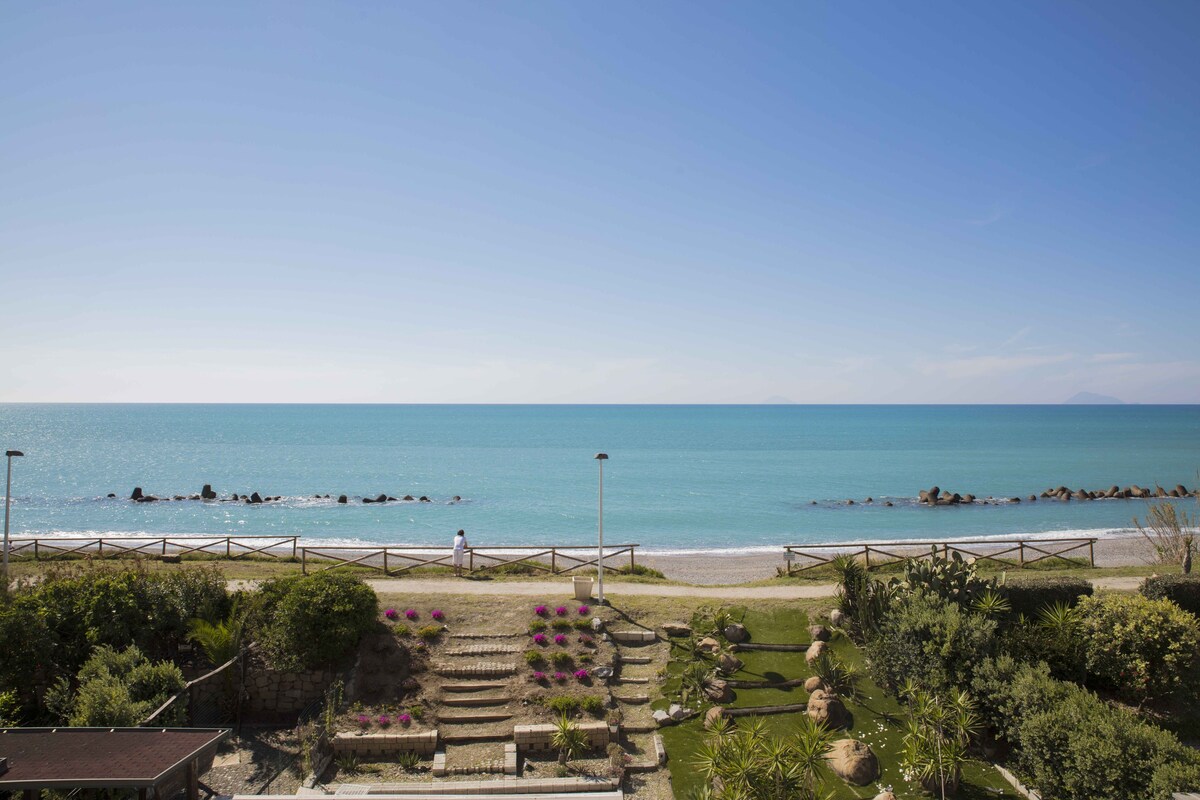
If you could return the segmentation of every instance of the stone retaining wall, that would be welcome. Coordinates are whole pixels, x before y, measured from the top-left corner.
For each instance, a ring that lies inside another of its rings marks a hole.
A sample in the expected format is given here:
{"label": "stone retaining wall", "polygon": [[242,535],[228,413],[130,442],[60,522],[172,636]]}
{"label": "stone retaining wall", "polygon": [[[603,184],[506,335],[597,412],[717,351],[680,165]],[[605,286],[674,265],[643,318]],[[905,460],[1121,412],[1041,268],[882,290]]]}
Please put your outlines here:
{"label": "stone retaining wall", "polygon": [[255,669],[246,676],[247,699],[244,708],[251,712],[276,712],[293,713],[301,711],[324,694],[334,677],[330,671],[313,671],[294,673]]}
{"label": "stone retaining wall", "polygon": [[[553,749],[552,738],[558,726],[551,724],[535,724],[531,725],[514,725],[514,739],[518,750],[540,751]],[[601,721],[578,723],[578,728],[586,735],[590,749],[602,750],[606,748],[610,741],[615,741],[619,735],[618,730]]]}
{"label": "stone retaining wall", "polygon": [[438,738],[437,730],[415,732],[378,734],[361,734],[342,732],[337,734],[333,741],[334,753],[351,753],[362,756],[385,756],[396,755],[403,752],[414,752],[423,756],[432,755],[437,748]]}

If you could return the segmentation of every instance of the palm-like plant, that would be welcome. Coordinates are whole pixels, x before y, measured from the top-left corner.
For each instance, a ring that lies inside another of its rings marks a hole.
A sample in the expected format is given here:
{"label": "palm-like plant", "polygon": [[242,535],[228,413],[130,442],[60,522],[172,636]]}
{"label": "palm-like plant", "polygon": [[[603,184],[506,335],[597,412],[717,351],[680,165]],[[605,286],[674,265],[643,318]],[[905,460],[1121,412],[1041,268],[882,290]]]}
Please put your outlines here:
{"label": "palm-like plant", "polygon": [[858,696],[857,682],[859,677],[857,669],[851,665],[847,664],[831,652],[825,651],[816,660],[813,665],[814,673],[821,681],[826,690],[832,693],[848,699],[854,699]]}
{"label": "palm-like plant", "polygon": [[988,588],[981,593],[972,605],[972,610],[991,618],[1001,617],[1011,611],[1011,605],[1008,600],[994,588]]}
{"label": "palm-like plant", "polygon": [[829,749],[834,736],[825,728],[802,716],[799,729],[790,737],[771,736],[760,718],[742,727],[730,729],[727,725],[707,737],[697,752],[694,765],[705,779],[706,787],[696,794],[693,800],[816,800],[825,769],[824,755]]}
{"label": "palm-like plant", "polygon": [[220,666],[235,657],[240,650],[244,623],[244,617],[235,604],[226,619],[215,623],[200,618],[192,619],[189,624],[189,636],[201,649],[214,666]]}
{"label": "palm-like plant", "polygon": [[963,768],[968,761],[968,748],[972,739],[979,734],[981,726],[973,701],[966,692],[958,693],[945,700],[936,695],[917,690],[906,689],[902,695],[908,709],[902,764],[907,777],[917,780],[926,790],[939,795],[943,799],[957,792]]}
{"label": "palm-like plant", "polygon": [[587,736],[570,717],[563,713],[555,723],[555,729],[551,738],[551,744],[559,753],[558,761],[560,765],[566,765],[568,761],[578,756],[587,750],[588,744]]}
{"label": "palm-like plant", "polygon": [[685,667],[680,676],[680,701],[685,705],[693,698],[703,698],[706,690],[713,676],[713,671],[709,664],[702,662],[693,662]]}

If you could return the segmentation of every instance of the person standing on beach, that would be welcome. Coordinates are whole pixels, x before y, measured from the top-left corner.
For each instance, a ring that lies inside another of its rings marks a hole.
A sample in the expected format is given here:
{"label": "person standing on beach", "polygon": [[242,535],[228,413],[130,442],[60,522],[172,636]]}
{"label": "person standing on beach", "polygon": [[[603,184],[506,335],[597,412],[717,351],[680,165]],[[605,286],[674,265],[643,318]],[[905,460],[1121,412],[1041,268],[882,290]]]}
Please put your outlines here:
{"label": "person standing on beach", "polygon": [[468,545],[466,540],[465,531],[460,529],[454,537],[453,546],[453,561],[456,577],[462,577],[463,573],[463,560],[465,551]]}

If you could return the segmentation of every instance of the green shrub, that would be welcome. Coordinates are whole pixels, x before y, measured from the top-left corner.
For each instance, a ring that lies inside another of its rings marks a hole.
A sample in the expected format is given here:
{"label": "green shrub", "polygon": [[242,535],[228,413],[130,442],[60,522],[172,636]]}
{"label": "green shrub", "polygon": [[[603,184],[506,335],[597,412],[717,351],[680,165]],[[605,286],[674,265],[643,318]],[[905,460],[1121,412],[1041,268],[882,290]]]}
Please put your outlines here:
{"label": "green shrub", "polygon": [[571,655],[564,651],[555,651],[550,655],[550,659],[554,666],[561,668],[564,668],[571,664],[573,660]]}
{"label": "green shrub", "polygon": [[38,613],[36,605],[28,595],[0,594],[0,692],[10,691],[17,706],[26,716],[35,714],[38,704],[36,688],[41,679],[53,677],[43,672],[52,662],[55,641],[52,632]]}
{"label": "green shrub", "polygon": [[5,691],[0,691],[0,727],[16,727],[20,726],[21,705],[19,701],[15,690],[9,690]]}
{"label": "green shrub", "polygon": [[574,715],[580,709],[580,701],[572,696],[566,695],[556,695],[545,699],[544,702],[545,707],[559,715]]}
{"label": "green shrub", "polygon": [[999,588],[1009,602],[1013,616],[1023,615],[1030,620],[1034,620],[1044,608],[1059,603],[1074,606],[1083,597],[1093,595],[1093,587],[1087,579],[1079,577],[1047,577],[1043,578],[1010,576]]}
{"label": "green shrub", "polygon": [[272,666],[284,670],[310,669],[335,663],[349,656],[363,634],[376,625],[378,610],[377,596],[361,579],[344,573],[320,572],[313,575],[278,578],[263,582],[260,594],[260,606],[256,615],[259,627],[259,639]]}
{"label": "green shrub", "polygon": [[1200,617],[1200,575],[1165,575],[1148,577],[1143,582],[1140,590],[1142,595],[1151,599],[1168,599],[1184,610]]}
{"label": "green shrub", "polygon": [[529,650],[524,653],[525,662],[530,666],[536,666],[543,663],[545,659],[544,655],[541,651],[535,650]]}
{"label": "green shrub", "polygon": [[1200,624],[1194,616],[1167,600],[1154,600],[1138,595],[1109,594],[1083,599],[1077,608],[1085,642],[1086,667],[1089,678],[1095,685],[1114,689],[1126,697],[1141,700],[1176,694],[1191,696],[1200,684]]}
{"label": "green shrub", "polygon": [[562,631],[569,630],[572,626],[572,621],[565,618],[559,617],[552,620],[550,624],[553,629],[557,631]]}
{"label": "green shrub", "polygon": [[1010,765],[1043,796],[1071,800],[1121,800],[1125,798],[1151,798],[1169,800],[1172,791],[1187,791],[1200,787],[1200,755],[1183,746],[1173,735],[1137,719],[1133,714],[1108,705],[1080,686],[1051,678],[1046,664],[1023,664],[1006,655],[979,665],[971,685],[982,721],[1012,750]]}
{"label": "green shrub", "polygon": [[600,697],[594,695],[590,695],[583,698],[580,702],[580,707],[583,711],[600,717],[604,712],[604,703]]}
{"label": "green shrub", "polygon": [[894,588],[901,594],[923,593],[935,595],[968,609],[976,604],[987,591],[995,588],[995,580],[978,577],[975,563],[965,560],[957,550],[946,557],[939,555],[935,546],[928,558],[909,558],[904,561],[902,577],[893,581]]}
{"label": "green shrub", "polygon": [[631,575],[661,579],[665,580],[665,574],[659,570],[638,564],[621,568],[615,571],[622,575]]}
{"label": "green shrub", "polygon": [[589,620],[585,619],[577,619],[572,623],[572,627],[576,630],[582,632],[591,632],[591,624]]}
{"label": "green shrub", "polygon": [[402,624],[396,624],[392,629],[395,636],[402,638],[411,637],[412,632],[409,626]]}
{"label": "green shrub", "polygon": [[946,692],[968,683],[975,666],[992,653],[996,637],[996,622],[963,609],[954,603],[931,594],[917,593],[897,600],[879,625],[877,634],[866,642],[867,667],[877,682],[895,691],[910,680],[928,691]]}
{"label": "green shrub", "polygon": [[437,625],[427,625],[421,627],[416,634],[420,639],[428,643],[434,641],[442,634],[443,630],[441,626]]}
{"label": "green shrub", "polygon": [[422,706],[416,705],[408,708],[408,712],[414,721],[420,721],[424,715],[424,710]]}
{"label": "green shrub", "polygon": [[535,634],[546,630],[548,626],[544,620],[536,619],[531,622],[528,629],[531,634]]}
{"label": "green shrub", "polygon": [[[72,694],[66,680],[61,680],[50,690],[47,703],[63,720],[73,726],[134,727],[184,687],[185,681],[179,668],[171,662],[151,662],[135,645],[120,651],[105,645],[98,648],[81,669],[78,676],[79,689]],[[178,702],[156,719],[157,724],[170,725],[182,722],[186,714],[186,703]]]}

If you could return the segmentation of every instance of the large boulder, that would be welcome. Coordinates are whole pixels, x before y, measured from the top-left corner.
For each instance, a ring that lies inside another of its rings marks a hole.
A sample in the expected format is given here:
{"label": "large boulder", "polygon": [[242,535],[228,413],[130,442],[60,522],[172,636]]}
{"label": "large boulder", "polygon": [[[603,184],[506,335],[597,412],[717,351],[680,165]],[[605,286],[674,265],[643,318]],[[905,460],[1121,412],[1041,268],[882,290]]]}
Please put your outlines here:
{"label": "large boulder", "polygon": [[808,631],[810,638],[814,641],[820,641],[824,642],[830,640],[830,630],[823,625],[817,624],[813,624],[808,627]]}
{"label": "large boulder", "polygon": [[723,673],[727,675],[732,675],[739,671],[743,665],[743,661],[729,653],[724,653],[718,657],[716,664],[718,669]]}
{"label": "large boulder", "polygon": [[846,615],[839,609],[834,609],[829,612],[830,623],[835,627],[839,628],[844,627],[847,621]]}
{"label": "large boulder", "polygon": [[211,484],[204,484],[200,495],[201,499],[208,500],[217,499],[217,494],[212,489]]}
{"label": "large boulder", "polygon": [[893,792],[889,791],[885,791],[876,795],[872,800],[897,800],[896,796]]}
{"label": "large boulder", "polygon": [[829,767],[836,775],[852,785],[865,786],[876,780],[879,776],[880,771],[877,757],[866,743],[853,739],[842,739],[834,742],[825,756]]}
{"label": "large boulder", "polygon": [[731,643],[741,643],[750,640],[750,635],[746,627],[740,623],[732,623],[724,628],[723,632],[726,639]]}
{"label": "large boulder", "polygon": [[136,501],[140,500],[144,496],[143,491],[141,487],[135,487],[130,495],[130,499]]}
{"label": "large boulder", "polygon": [[687,624],[680,622],[668,622],[663,624],[663,630],[667,637],[689,637],[692,633],[692,628]]}
{"label": "large boulder", "polygon": [[810,694],[818,690],[822,690],[825,688],[822,679],[817,676],[810,676],[804,683],[804,690]]}
{"label": "large boulder", "polygon": [[714,654],[719,651],[721,646],[719,641],[712,637],[704,637],[697,643],[696,648],[699,651]]}
{"label": "large boulder", "polygon": [[666,710],[659,709],[654,711],[652,714],[652,718],[660,727],[672,725],[676,723],[676,720],[672,718]]}
{"label": "large boulder", "polygon": [[810,666],[816,662],[826,651],[828,645],[823,641],[817,641],[812,643],[806,652],[805,659]]}
{"label": "large boulder", "polygon": [[823,724],[832,729],[843,727],[848,721],[848,713],[840,698],[819,688],[811,694],[806,705],[806,713],[810,719],[819,724]]}
{"label": "large boulder", "polygon": [[726,681],[721,679],[710,679],[705,686],[705,693],[708,698],[715,703],[729,703],[735,698],[732,690]]}
{"label": "large boulder", "polygon": [[337,503],[340,504],[348,504],[348,497],[343,494],[338,496]]}
{"label": "large boulder", "polygon": [[720,706],[713,706],[706,712],[703,724],[706,730],[711,729],[717,720],[725,717],[725,709]]}
{"label": "large boulder", "polygon": [[249,502],[253,504],[260,504],[263,502],[262,498],[258,492],[251,493],[251,496]]}

